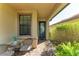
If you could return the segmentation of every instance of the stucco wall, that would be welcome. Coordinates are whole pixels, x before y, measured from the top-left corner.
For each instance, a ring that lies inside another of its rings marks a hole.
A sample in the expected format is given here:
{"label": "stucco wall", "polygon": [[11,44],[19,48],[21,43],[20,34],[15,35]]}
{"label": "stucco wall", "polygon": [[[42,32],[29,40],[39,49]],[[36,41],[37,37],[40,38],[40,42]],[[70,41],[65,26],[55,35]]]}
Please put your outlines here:
{"label": "stucco wall", "polygon": [[[31,32],[32,35],[29,37],[34,37],[34,38],[38,39],[38,22],[37,15],[38,17],[37,12],[36,10],[16,10],[9,5],[7,4],[0,4],[0,44],[8,43],[11,42],[12,37],[15,35],[15,36],[18,35],[19,30],[18,27],[19,29],[18,24],[19,19],[18,18],[19,14],[27,14],[31,13],[32,15],[32,25],[31,30],[32,34]],[[46,32],[46,39],[48,39],[48,21],[46,21],[47,28],[45,29],[47,29]],[[0,46],[0,52],[3,52],[5,49],[5,47]],[[29,36],[22,36],[24,37],[28,37]]]}
{"label": "stucco wall", "polygon": [[34,38],[38,39],[37,27],[38,26],[37,21],[37,11],[33,11],[32,18],[32,34]]}
{"label": "stucco wall", "polygon": [[[30,35],[22,36],[19,37],[23,37],[34,37],[34,38],[38,39],[38,35],[37,30],[38,32],[37,25],[38,27],[37,20],[37,11],[35,10],[17,10],[17,13],[20,14],[32,14],[32,21],[31,32],[31,36]],[[17,29],[19,30],[18,27]],[[19,22],[19,19],[18,20]]]}
{"label": "stucco wall", "polygon": [[[9,43],[11,40],[13,35],[16,35],[16,26],[17,14],[15,10],[8,5],[6,4],[0,4],[0,44]],[[0,51],[6,50],[0,46]]]}
{"label": "stucco wall", "polygon": [[47,20],[46,23],[46,38],[48,41],[49,37],[49,20]]}

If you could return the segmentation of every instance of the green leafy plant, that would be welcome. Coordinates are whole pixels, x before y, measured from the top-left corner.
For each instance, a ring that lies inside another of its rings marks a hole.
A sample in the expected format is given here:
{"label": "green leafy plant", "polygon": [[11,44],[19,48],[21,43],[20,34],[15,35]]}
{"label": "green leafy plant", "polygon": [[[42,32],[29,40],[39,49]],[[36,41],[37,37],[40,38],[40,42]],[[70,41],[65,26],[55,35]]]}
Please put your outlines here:
{"label": "green leafy plant", "polygon": [[63,43],[59,45],[56,47],[56,49],[55,53],[56,51],[55,55],[58,56],[79,56],[79,43],[75,42],[71,42],[73,43],[69,42],[67,43]]}
{"label": "green leafy plant", "polygon": [[[61,23],[54,25],[50,26],[50,30],[49,28],[50,32],[50,35],[51,33],[50,38],[51,41],[56,40],[61,40],[61,42],[68,41],[74,41],[76,39],[79,39],[79,21],[77,22],[67,22]],[[79,41],[79,40],[78,40],[78,41]]]}

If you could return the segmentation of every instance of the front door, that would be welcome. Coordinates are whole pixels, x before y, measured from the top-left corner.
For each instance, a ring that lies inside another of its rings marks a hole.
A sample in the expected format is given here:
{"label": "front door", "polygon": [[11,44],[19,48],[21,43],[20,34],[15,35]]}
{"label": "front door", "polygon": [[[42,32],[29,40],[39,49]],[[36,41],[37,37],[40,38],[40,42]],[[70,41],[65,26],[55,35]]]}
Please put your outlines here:
{"label": "front door", "polygon": [[39,21],[39,39],[43,40],[46,39],[46,22],[44,21]]}

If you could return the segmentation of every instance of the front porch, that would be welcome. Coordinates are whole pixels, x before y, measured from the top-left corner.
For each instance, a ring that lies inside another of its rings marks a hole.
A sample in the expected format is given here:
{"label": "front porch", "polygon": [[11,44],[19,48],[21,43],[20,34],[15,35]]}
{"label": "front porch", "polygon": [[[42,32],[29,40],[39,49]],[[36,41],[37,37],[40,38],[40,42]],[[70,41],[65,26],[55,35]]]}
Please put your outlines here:
{"label": "front porch", "polygon": [[[0,4],[0,28],[1,26],[0,31],[0,53],[2,53],[7,50],[6,45],[10,44],[11,46],[12,42],[15,46],[17,45],[15,45],[18,40],[17,38],[16,40],[16,37],[20,39],[20,40],[24,40],[24,38],[27,42],[24,41],[25,43],[26,44],[31,42],[27,41],[28,38],[36,39],[31,41],[36,43],[32,43],[32,47],[36,48],[36,50],[35,48],[32,52],[37,50],[38,51],[42,50],[40,53],[44,52],[45,45],[46,45],[45,43],[49,38],[49,22],[53,16],[54,17],[58,12],[59,14],[60,10],[64,8],[67,4],[65,3],[57,3],[59,4],[55,3],[48,3],[42,4],[44,3],[39,4],[39,3],[34,4],[28,3],[30,4],[26,3],[23,4],[19,3],[9,3],[11,4],[7,3],[9,4]],[[42,41],[42,43],[38,43],[39,40],[39,42]],[[44,41],[45,39],[46,41]],[[40,55],[39,53],[38,55]],[[37,45],[37,48],[36,47]]]}

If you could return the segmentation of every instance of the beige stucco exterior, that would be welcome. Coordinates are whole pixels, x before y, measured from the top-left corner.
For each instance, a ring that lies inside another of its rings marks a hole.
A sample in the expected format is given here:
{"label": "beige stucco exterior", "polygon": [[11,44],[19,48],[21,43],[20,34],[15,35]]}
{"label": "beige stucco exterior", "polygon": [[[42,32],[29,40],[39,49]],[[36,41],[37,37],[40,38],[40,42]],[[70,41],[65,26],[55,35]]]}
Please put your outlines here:
{"label": "beige stucco exterior", "polygon": [[[26,10],[28,11],[24,10],[21,10],[17,11],[19,17],[19,14],[32,14],[32,23],[31,32],[31,36],[30,37],[33,37],[38,39],[37,26],[38,25],[37,22],[38,22],[37,19],[37,11],[35,10]],[[30,36],[22,36],[24,37],[28,37]],[[17,30],[18,29],[17,31],[19,30],[17,26]],[[18,23],[18,18],[17,21]]]}
{"label": "beige stucco exterior", "polygon": [[[18,29],[18,16],[19,16],[19,14],[23,14],[24,13],[25,14],[31,13],[32,14],[32,28],[31,28],[31,31],[32,33],[31,33],[32,35],[31,36],[23,36],[23,37],[33,37],[35,38],[38,39],[38,19],[37,19],[37,11],[36,10],[31,10],[29,11],[27,10],[27,11],[26,10],[20,10],[20,11],[18,11],[14,9],[10,6],[6,4],[0,4],[0,44],[5,44],[11,42],[12,36],[16,35],[15,36],[18,35],[18,31],[19,29]],[[6,47],[0,47],[0,51],[5,50],[4,48]],[[46,32],[47,32],[47,31]],[[47,33],[46,33],[47,34]],[[21,37],[21,36],[20,37]],[[46,36],[47,37],[47,36]]]}
{"label": "beige stucco exterior", "polygon": [[[0,4],[0,44],[2,44],[7,43],[11,41],[11,37],[14,35],[16,35],[16,26],[17,14],[15,10],[9,6],[5,4]],[[0,50],[1,52],[6,49],[2,48],[2,46],[0,46],[0,47]]]}
{"label": "beige stucco exterior", "polygon": [[[46,39],[50,39],[47,37],[49,37],[48,32],[48,24],[49,20],[47,20],[47,19],[43,17],[44,18],[38,18],[38,11],[34,9],[35,10],[17,10],[8,4],[0,4],[0,44],[3,44],[10,43],[13,36],[26,37],[32,37],[38,39],[38,30],[39,26],[38,28],[38,22],[41,21],[46,21]],[[32,14],[32,20],[31,33],[33,35],[29,36],[19,36],[18,33],[19,30],[18,27],[19,29],[18,25],[19,17],[18,19],[19,14]],[[0,47],[0,52],[3,52],[5,49],[5,47],[1,46]]]}

